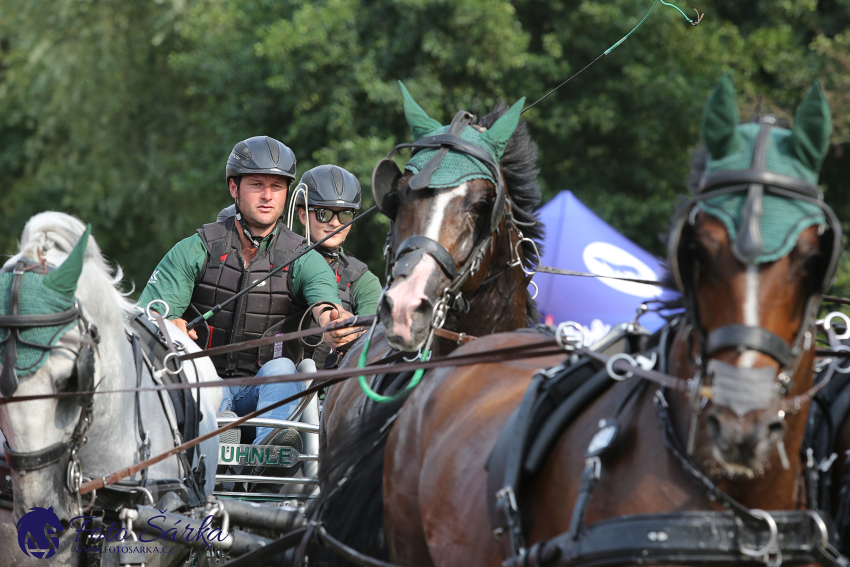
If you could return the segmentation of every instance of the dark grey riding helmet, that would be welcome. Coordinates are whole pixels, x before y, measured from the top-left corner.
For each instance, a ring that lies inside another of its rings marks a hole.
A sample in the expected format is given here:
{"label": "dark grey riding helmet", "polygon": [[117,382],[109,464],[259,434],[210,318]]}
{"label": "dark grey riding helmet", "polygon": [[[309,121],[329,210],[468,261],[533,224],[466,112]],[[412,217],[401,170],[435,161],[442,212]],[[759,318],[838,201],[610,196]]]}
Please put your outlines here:
{"label": "dark grey riding helmet", "polygon": [[309,207],[335,207],[359,209],[361,204],[361,189],[359,181],[353,174],[338,166],[329,164],[316,167],[304,173],[299,184],[296,188],[293,197],[296,206],[305,206],[303,186],[307,189],[307,200]]}
{"label": "dark grey riding helmet", "polygon": [[278,140],[265,136],[256,136],[237,143],[228,157],[226,168],[226,179],[249,174],[265,174],[282,175],[294,181],[296,174],[296,158],[292,150]]}

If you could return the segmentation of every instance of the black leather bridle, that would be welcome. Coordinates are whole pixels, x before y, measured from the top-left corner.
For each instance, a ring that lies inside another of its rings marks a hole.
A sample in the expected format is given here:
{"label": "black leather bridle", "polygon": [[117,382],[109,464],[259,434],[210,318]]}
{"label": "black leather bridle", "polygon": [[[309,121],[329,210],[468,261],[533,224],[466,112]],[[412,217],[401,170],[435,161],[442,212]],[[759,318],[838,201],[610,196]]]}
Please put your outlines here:
{"label": "black leather bridle", "polygon": [[[83,314],[77,300],[72,308],[56,314],[20,315],[20,292],[23,273],[37,266],[26,267],[25,261],[18,261],[12,269],[13,276],[10,290],[9,315],[0,316],[0,327],[9,331],[3,342],[5,346],[0,374],[0,392],[5,397],[13,396],[19,384],[16,368],[18,343],[35,348],[47,350],[67,347],[46,345],[27,341],[20,337],[21,331],[28,328],[63,325],[78,320],[84,339],[75,361],[76,390],[82,392],[94,392],[95,364],[93,346],[100,340],[96,328]],[[92,420],[93,394],[76,397],[81,407],[79,419],[68,441],[62,441],[40,450],[27,452],[12,449],[7,440],[4,445],[6,460],[11,469],[23,472],[40,469],[61,461],[66,455],[70,455],[66,484],[71,492],[81,479],[77,454],[84,441],[84,436]],[[44,264],[45,273],[51,271],[53,267]]]}
{"label": "black leather bridle", "polygon": [[[468,258],[458,270],[452,254],[437,241],[422,235],[410,236],[400,243],[394,255],[390,257],[392,226],[389,231],[385,254],[387,261],[387,289],[394,279],[408,275],[425,254],[430,255],[450,280],[439,294],[430,328],[441,327],[449,310],[468,311],[468,302],[462,297],[461,289],[466,282],[477,273],[503,218],[508,222],[508,230],[514,229],[521,242],[524,238],[512,213],[503,178],[498,163],[486,150],[460,137],[460,133],[476,120],[473,115],[465,111],[458,111],[445,134],[423,137],[413,142],[396,145],[375,167],[372,178],[373,197],[380,211],[394,222],[396,214],[395,190],[403,174],[391,157],[401,148],[412,148],[413,154],[425,149],[437,149],[436,154],[408,182],[409,189],[417,191],[428,187],[432,176],[450,150],[466,154],[480,161],[486,166],[495,182],[496,195],[490,214],[489,223],[482,232]],[[512,245],[510,267],[521,265],[521,259],[515,258]]]}
{"label": "black leather bridle", "polygon": [[[778,174],[766,169],[766,159],[770,136],[771,123],[762,123],[755,145],[754,155],[749,170],[729,171],[703,175],[695,196],[683,207],[675,221],[668,244],[670,271],[684,297],[691,326],[698,338],[700,349],[700,380],[710,380],[707,364],[710,358],[720,350],[731,348],[759,351],[779,362],[779,391],[782,396],[790,390],[790,383],[803,355],[811,346],[814,334],[814,324],[822,295],[834,279],[841,250],[841,225],[831,208],[823,200],[823,195],[817,186],[796,178]],[[826,243],[824,253],[829,259],[817,290],[808,300],[803,320],[792,342],[788,344],[783,338],[763,327],[740,324],[727,325],[706,333],[701,322],[690,279],[690,264],[689,252],[683,244],[683,234],[693,226],[698,204],[706,199],[743,190],[748,194],[742,213],[741,226],[732,247],[733,254],[745,265],[756,265],[755,259],[763,253],[764,245],[759,228],[763,213],[763,197],[765,192],[814,204],[822,210],[826,218],[828,235],[821,241]],[[741,368],[742,377],[757,370]]]}

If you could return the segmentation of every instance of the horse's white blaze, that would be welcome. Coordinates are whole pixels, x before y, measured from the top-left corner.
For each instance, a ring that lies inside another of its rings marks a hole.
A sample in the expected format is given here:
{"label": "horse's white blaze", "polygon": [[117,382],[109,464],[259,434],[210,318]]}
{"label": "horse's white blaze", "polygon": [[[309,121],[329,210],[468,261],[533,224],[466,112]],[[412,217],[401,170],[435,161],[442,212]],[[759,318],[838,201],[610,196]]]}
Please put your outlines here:
{"label": "horse's white blaze", "polygon": [[430,219],[425,232],[425,236],[433,240],[438,241],[445,212],[449,204],[455,197],[465,195],[468,188],[467,183],[464,183],[448,191],[437,193],[431,210],[429,215]]}
{"label": "horse's white blaze", "polygon": [[[748,265],[746,273],[746,293],[743,307],[744,313],[744,324],[748,326],[756,327],[760,326],[758,303],[759,279],[759,269],[757,265]],[[751,350],[746,350],[739,360],[740,367],[753,367],[758,351]]]}

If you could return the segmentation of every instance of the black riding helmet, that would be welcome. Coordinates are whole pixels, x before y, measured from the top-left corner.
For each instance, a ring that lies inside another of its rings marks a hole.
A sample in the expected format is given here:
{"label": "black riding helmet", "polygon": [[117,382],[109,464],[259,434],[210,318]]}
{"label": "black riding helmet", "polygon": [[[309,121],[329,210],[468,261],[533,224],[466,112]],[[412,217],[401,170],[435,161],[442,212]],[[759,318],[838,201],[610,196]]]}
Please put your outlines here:
{"label": "black riding helmet", "polygon": [[[231,152],[226,164],[226,179],[229,185],[230,178],[236,178],[237,192],[241,182],[241,176],[252,174],[266,174],[283,176],[294,182],[296,171],[296,159],[294,153],[287,146],[275,139],[265,136],[257,136],[238,142]],[[257,248],[261,245],[262,238],[255,236],[248,227],[240,223],[243,235]],[[241,220],[242,216],[237,202],[234,206],[237,220]]]}
{"label": "black riding helmet", "polygon": [[282,175],[294,181],[296,174],[296,159],[294,153],[287,146],[275,139],[265,136],[256,136],[237,143],[230,154],[226,166],[226,180],[248,174],[265,174]]}
{"label": "black riding helmet", "polygon": [[293,197],[296,206],[305,207],[304,190],[299,190],[306,185],[307,201],[308,207],[335,207],[359,209],[361,204],[361,189],[359,181],[353,174],[338,166],[329,164],[316,167],[304,173]]}

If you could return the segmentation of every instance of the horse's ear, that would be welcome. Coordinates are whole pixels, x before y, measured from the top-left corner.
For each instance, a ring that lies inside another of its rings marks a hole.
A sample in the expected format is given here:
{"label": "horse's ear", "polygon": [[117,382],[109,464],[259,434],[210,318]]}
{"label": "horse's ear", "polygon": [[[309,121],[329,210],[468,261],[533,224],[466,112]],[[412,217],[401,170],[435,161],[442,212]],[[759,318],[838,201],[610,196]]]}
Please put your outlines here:
{"label": "horse's ear", "polygon": [[734,84],[730,73],[726,73],[722,78],[709,97],[702,122],[702,135],[705,145],[713,159],[721,159],[729,155],[739,148],[743,140],[737,129],[739,118]]}
{"label": "horse's ear", "polygon": [[517,127],[524,103],[526,98],[522,97],[486,131],[481,134],[482,138],[490,143],[495,151],[497,163],[500,160],[506,148],[508,141],[513,134]]}
{"label": "horse's ear", "polygon": [[403,100],[403,105],[405,116],[411,128],[414,140],[418,139],[435,130],[442,126],[438,121],[428,116],[426,112],[416,103],[403,83],[398,81]]}
{"label": "horse's ear", "polygon": [[47,275],[44,280],[44,284],[48,287],[66,296],[74,296],[77,286],[77,282],[81,273],[87,245],[91,230],[91,225],[89,224],[73,249],[63,263],[56,269]]}
{"label": "horse's ear", "polygon": [[798,108],[792,129],[791,146],[794,153],[806,167],[816,172],[820,169],[827,152],[832,125],[829,105],[821,88],[819,82],[815,82],[807,96]]}

